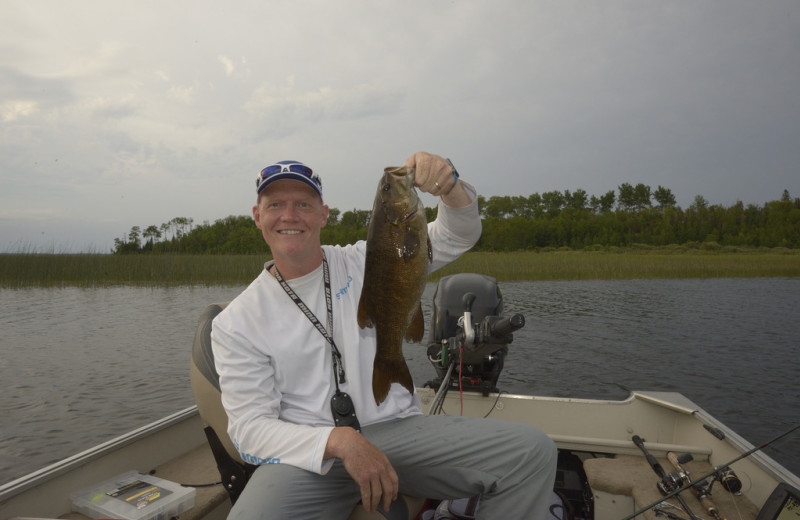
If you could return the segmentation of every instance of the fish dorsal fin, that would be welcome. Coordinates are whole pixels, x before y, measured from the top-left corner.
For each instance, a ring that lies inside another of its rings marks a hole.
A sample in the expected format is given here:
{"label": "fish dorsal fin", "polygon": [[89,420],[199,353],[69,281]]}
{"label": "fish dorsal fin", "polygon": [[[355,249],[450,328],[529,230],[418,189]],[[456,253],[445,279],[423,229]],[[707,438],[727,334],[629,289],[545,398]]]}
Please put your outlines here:
{"label": "fish dorsal fin", "polygon": [[421,304],[418,303],[413,315],[410,323],[405,332],[405,340],[411,342],[418,342],[422,341],[424,334],[424,317],[422,311]]}

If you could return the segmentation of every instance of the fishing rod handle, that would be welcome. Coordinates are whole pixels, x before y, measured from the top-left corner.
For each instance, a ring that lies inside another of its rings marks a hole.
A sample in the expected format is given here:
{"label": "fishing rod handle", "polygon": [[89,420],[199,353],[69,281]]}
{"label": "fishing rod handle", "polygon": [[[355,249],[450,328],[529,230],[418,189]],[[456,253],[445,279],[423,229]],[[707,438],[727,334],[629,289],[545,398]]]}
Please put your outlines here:
{"label": "fishing rod handle", "polygon": [[[692,489],[698,500],[704,509],[717,520],[722,520],[714,503],[707,495],[702,493],[698,488],[692,485]],[[688,473],[681,465],[676,454],[671,451],[667,453],[667,458],[677,471],[681,473],[689,484],[693,484],[690,478]]]}
{"label": "fishing rod handle", "polygon": [[633,435],[632,440],[637,447],[642,451],[651,467],[658,475],[661,479],[665,480],[667,479],[667,475],[663,468],[653,455],[648,451],[644,445],[644,441],[637,435]]}
{"label": "fishing rod handle", "polygon": [[682,466],[677,456],[673,451],[669,451],[666,456],[668,460],[672,465],[681,475],[683,477],[691,484],[691,480],[689,474]]}

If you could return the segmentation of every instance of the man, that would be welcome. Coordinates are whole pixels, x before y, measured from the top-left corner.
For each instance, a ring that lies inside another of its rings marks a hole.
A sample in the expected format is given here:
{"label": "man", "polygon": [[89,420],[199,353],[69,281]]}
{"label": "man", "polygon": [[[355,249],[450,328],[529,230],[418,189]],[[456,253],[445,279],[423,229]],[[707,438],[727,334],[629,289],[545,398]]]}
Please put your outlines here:
{"label": "man", "polygon": [[[295,161],[284,161],[265,168],[257,180],[258,199],[252,215],[274,257],[257,278],[212,322],[212,344],[225,407],[229,420],[228,433],[245,460],[261,463],[233,508],[230,518],[346,518],[360,499],[367,510],[388,509],[399,493],[437,499],[482,496],[478,518],[545,519],[555,476],[556,450],[551,440],[533,427],[496,420],[422,415],[418,397],[396,383],[379,407],[372,394],[372,370],[376,344],[374,328],[360,329],[356,316],[364,274],[366,242],[343,246],[320,246],[320,230],[325,226],[329,208],[323,202],[320,178],[308,167]],[[432,271],[455,259],[475,244],[481,231],[475,188],[460,178],[448,160],[421,151],[406,159],[404,166],[415,167],[415,185],[440,199],[438,218],[428,226],[433,252]],[[351,397],[362,431],[346,426],[335,427],[329,402],[340,389]]]}

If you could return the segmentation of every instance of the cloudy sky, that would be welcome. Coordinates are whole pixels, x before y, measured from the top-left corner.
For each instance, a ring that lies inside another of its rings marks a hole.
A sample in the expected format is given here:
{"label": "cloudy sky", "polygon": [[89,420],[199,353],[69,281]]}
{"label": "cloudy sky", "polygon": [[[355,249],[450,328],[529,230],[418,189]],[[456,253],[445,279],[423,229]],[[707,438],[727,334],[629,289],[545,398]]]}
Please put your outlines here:
{"label": "cloudy sky", "polygon": [[713,204],[762,203],[780,198],[784,189],[800,197],[800,3],[795,0],[612,1],[566,0],[535,1],[341,0],[333,1],[166,1],[0,0],[0,252],[17,250],[105,252],[133,226],[158,225],[175,217],[189,217],[196,223],[249,213],[255,198],[254,177],[263,166],[280,159],[302,160],[321,173],[327,204],[341,210],[370,209],[380,172],[420,149],[448,156],[485,197],[581,189],[598,196],[625,183],[669,187],[685,209],[700,195]]}

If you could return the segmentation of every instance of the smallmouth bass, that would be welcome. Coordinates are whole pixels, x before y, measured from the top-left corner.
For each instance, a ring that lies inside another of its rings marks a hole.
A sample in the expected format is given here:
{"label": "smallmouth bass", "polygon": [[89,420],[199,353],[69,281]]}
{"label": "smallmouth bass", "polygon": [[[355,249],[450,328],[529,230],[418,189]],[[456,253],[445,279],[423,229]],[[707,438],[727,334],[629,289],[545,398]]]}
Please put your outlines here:
{"label": "smallmouth bass", "polygon": [[417,193],[415,185],[415,168],[387,167],[379,184],[368,229],[364,282],[358,308],[358,323],[361,328],[376,327],[377,349],[373,367],[373,393],[378,406],[386,399],[392,383],[398,382],[413,394],[414,390],[413,381],[402,352],[402,339],[413,342],[422,341],[424,333],[424,321],[420,301],[426,283],[428,266],[432,259],[432,251],[427,229],[425,209]]}

